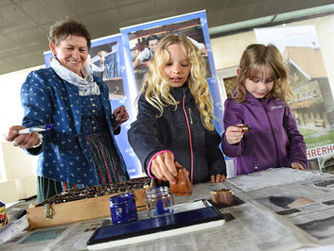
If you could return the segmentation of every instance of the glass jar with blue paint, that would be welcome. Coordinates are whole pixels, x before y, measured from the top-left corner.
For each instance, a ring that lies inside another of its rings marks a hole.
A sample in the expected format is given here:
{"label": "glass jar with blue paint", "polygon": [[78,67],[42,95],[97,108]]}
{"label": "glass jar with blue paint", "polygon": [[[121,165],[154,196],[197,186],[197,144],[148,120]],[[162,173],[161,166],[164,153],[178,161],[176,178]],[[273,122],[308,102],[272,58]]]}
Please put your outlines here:
{"label": "glass jar with blue paint", "polygon": [[134,195],[133,193],[124,193],[110,197],[110,209],[112,221],[113,224],[118,224],[125,223],[139,219],[138,218],[138,216],[135,202]]}
{"label": "glass jar with blue paint", "polygon": [[153,218],[154,217],[167,216],[173,214],[174,211],[173,206],[173,199],[168,186],[162,186],[160,187],[153,188],[146,190],[146,201],[148,212],[149,217]]}

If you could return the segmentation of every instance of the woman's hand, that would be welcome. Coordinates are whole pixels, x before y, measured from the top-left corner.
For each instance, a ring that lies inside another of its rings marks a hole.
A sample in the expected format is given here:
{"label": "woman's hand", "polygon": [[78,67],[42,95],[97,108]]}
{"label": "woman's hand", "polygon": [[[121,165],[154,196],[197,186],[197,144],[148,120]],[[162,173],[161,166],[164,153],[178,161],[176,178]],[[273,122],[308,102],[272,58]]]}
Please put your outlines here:
{"label": "woman's hand", "polygon": [[170,184],[176,184],[177,180],[176,181],[177,172],[174,161],[174,157],[172,153],[170,152],[164,152],[162,153],[157,155],[152,161],[150,170],[153,175],[158,179],[166,181],[169,181]]}
{"label": "woman's hand", "polygon": [[304,166],[297,162],[292,162],[291,164],[291,168],[299,170],[305,170],[305,168],[303,167]]}
{"label": "woman's hand", "polygon": [[121,106],[116,109],[115,109],[113,113],[114,119],[113,125],[115,129],[121,125],[123,123],[128,120],[129,116],[127,112],[125,107],[123,106]]}
{"label": "woman's hand", "polygon": [[36,132],[25,134],[19,134],[19,130],[24,129],[27,127],[19,126],[12,126],[11,128],[10,126],[7,136],[4,138],[8,141],[13,143],[13,145],[19,147],[23,149],[28,149],[32,148],[40,143],[40,140],[38,136],[38,133]]}
{"label": "woman's hand", "polygon": [[226,130],[225,134],[226,140],[229,144],[236,144],[240,142],[243,137],[244,133],[243,134],[242,128],[241,128],[237,126],[229,126]]}
{"label": "woman's hand", "polygon": [[219,174],[215,175],[212,175],[211,178],[211,182],[214,183],[224,182],[226,179],[227,178],[223,175]]}

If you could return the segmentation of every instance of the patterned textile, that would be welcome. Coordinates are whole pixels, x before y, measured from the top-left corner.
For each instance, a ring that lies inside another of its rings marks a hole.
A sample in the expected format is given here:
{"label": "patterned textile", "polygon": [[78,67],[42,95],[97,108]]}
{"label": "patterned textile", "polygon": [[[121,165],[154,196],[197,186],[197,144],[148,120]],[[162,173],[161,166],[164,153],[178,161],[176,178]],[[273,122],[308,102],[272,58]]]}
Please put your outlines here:
{"label": "patterned textile", "polygon": [[[77,86],[70,84],[59,77],[52,68],[48,68],[31,72],[22,86],[21,93],[21,98],[24,109],[24,116],[22,124],[27,127],[45,124],[54,123],[53,129],[43,133],[43,143],[41,147],[27,150],[30,154],[39,155],[37,171],[37,176],[68,183],[69,184],[83,184],[87,186],[95,185],[99,185],[99,179],[96,171],[89,144],[86,137],[94,134],[100,132],[101,127],[90,127],[89,132],[87,130],[83,131],[86,127],[85,123],[92,123],[93,119],[83,117],[87,112],[81,104],[83,98],[94,99],[89,103],[92,107],[100,102],[103,112],[102,117],[98,116],[103,121],[102,126],[105,131],[111,139],[118,154],[121,168],[126,172],[126,166],[116,143],[112,123],[112,112],[110,104],[108,88],[102,80],[94,76],[94,80],[99,86],[101,95],[79,96]],[[98,109],[92,109],[91,112],[95,110],[97,115]]]}
{"label": "patterned textile", "polygon": [[99,184],[106,184],[123,181],[128,179],[127,172],[120,167],[119,158],[112,139],[107,128],[108,128],[104,115],[102,104],[100,100],[97,96],[81,96],[81,105],[82,117],[81,122],[82,132],[86,135],[94,162],[97,175],[99,180]]}
{"label": "patterned textile", "polygon": [[[99,136],[95,135],[93,136],[88,136],[87,138],[92,154],[95,165],[95,167],[99,182],[99,184],[108,184],[115,183],[128,180],[129,178],[128,173],[120,167],[120,161],[117,152],[113,143],[110,136],[106,135],[101,135]],[[65,182],[61,182],[54,180],[42,177],[38,177],[37,192],[37,198],[38,202],[44,201],[46,199],[64,191],[76,188],[82,188],[86,186],[83,184],[73,184]]]}
{"label": "patterned textile", "polygon": [[[93,161],[98,180],[98,184],[107,184],[124,181],[129,179],[126,169],[121,168],[121,164],[120,159],[108,129],[108,124],[105,118],[103,106],[99,96],[95,95],[89,96],[80,96],[81,124],[81,131],[86,137],[90,151],[88,151]],[[63,181],[61,182],[43,177],[38,177],[38,201],[40,202],[63,191],[64,191],[76,188],[82,188],[86,185],[75,183],[70,183]]]}
{"label": "patterned textile", "polygon": [[82,69],[82,74],[86,77],[84,78],[83,78],[79,76],[70,70],[60,64],[58,60],[55,57],[51,62],[51,68],[56,72],[58,76],[69,83],[74,85],[78,87],[79,89],[79,95],[81,96],[94,95],[98,95],[100,94],[100,90],[98,85],[94,81],[93,77],[88,66],[87,66]]}
{"label": "patterned textile", "polygon": [[100,136],[91,136],[87,138],[92,152],[96,170],[98,175],[99,183],[102,184],[107,184],[119,182],[124,181],[129,179],[128,175],[120,167],[119,159],[115,148],[113,143],[107,135]]}

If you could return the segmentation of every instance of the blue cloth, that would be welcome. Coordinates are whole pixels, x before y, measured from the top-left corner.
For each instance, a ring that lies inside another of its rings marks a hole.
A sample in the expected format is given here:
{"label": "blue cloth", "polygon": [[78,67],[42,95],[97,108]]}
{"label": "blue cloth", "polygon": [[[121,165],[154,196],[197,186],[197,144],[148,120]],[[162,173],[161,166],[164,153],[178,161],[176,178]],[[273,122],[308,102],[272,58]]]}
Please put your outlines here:
{"label": "blue cloth", "polygon": [[244,134],[242,141],[238,144],[231,145],[227,143],[224,132],[222,147],[223,151],[227,156],[234,157],[235,171],[235,175],[252,173],[257,170],[264,170],[270,168],[285,167],[289,167],[292,162],[298,162],[307,168],[306,145],[302,136],[298,130],[296,122],[288,106],[278,99],[265,99],[261,101],[249,93],[245,102],[239,103],[230,98],[225,101],[224,118],[225,132],[228,126],[235,126],[239,124],[251,125],[251,131]]}
{"label": "blue cloth", "polygon": [[80,96],[81,115],[81,130],[85,135],[90,136],[96,134],[104,134],[106,133],[103,133],[108,131],[108,125],[106,120],[104,116],[104,112],[102,104],[100,100],[100,97],[95,95],[90,95],[92,96]]}
{"label": "blue cloth", "polygon": [[[51,68],[31,72],[22,86],[21,93],[21,99],[24,110],[23,126],[27,127],[53,123],[54,127],[52,130],[42,133],[44,137],[42,147],[27,150],[34,155],[40,154],[38,163],[37,176],[43,177],[73,184],[96,185],[99,183],[93,160],[85,134],[81,131],[82,114],[78,87],[68,83],[60,78]],[[112,123],[112,113],[108,95],[108,89],[104,82],[99,78],[94,76],[94,80],[98,85],[101,92],[99,97],[103,106],[104,114],[112,140],[115,142],[114,133]],[[126,167],[122,156],[116,144],[115,147],[120,159],[120,166],[126,173]]]}

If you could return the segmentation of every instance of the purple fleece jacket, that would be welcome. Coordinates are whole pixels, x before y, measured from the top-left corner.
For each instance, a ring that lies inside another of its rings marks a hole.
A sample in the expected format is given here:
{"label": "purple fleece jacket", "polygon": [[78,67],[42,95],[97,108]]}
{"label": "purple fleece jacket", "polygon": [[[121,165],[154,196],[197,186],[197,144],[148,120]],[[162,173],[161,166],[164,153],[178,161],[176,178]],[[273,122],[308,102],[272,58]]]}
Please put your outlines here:
{"label": "purple fleece jacket", "polygon": [[230,98],[225,101],[224,120],[224,126],[226,132],[227,127],[239,124],[251,125],[251,131],[244,134],[243,139],[238,144],[230,145],[226,140],[224,132],[222,141],[222,150],[226,156],[234,157],[235,174],[237,175],[250,173],[270,168],[285,167],[290,167],[291,162],[299,162],[307,169],[306,145],[302,136],[298,130],[296,122],[288,106],[278,99],[267,99],[259,100],[249,93],[245,102],[239,103]]}

